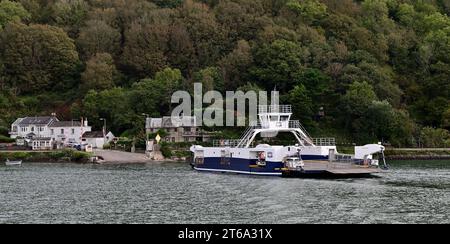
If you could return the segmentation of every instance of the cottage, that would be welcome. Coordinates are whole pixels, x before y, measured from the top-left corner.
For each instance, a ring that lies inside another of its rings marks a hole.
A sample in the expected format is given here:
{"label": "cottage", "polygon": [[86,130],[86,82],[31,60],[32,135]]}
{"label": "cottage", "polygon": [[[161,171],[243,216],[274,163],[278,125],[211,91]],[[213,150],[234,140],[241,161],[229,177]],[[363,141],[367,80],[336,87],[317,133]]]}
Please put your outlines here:
{"label": "cottage", "polygon": [[94,148],[103,148],[104,145],[109,143],[114,140],[115,137],[112,132],[108,132],[105,136],[102,131],[92,131],[90,132],[85,132],[82,137],[82,140],[83,144],[87,144],[92,146]]}
{"label": "cottage", "polygon": [[147,118],[146,123],[146,133],[156,133],[161,129],[165,130],[168,134],[166,137],[162,138],[163,141],[168,142],[187,142],[204,141],[208,141],[212,136],[212,134],[204,131],[197,125],[195,116],[184,116],[180,117],[174,117],[152,118]]}
{"label": "cottage", "polygon": [[81,121],[59,121],[55,115],[51,116],[18,118],[11,126],[10,137],[14,139],[19,139],[23,138],[34,150],[46,150],[54,148],[62,148],[67,146],[71,146],[75,144],[81,144],[81,137],[84,132],[91,131],[91,129],[86,118]]}

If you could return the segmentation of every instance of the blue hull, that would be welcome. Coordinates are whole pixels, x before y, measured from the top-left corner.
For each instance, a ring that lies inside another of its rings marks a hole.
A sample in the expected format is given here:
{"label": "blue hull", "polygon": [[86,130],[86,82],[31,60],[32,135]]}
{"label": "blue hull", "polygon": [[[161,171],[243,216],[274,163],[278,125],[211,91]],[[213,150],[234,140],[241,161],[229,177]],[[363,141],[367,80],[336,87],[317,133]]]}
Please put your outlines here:
{"label": "blue hull", "polygon": [[[254,175],[277,176],[281,176],[282,174],[281,168],[285,167],[284,166],[283,162],[275,162],[267,161],[266,166],[262,167],[258,167],[256,158],[255,160],[235,158],[230,158],[213,157],[209,158],[205,158],[202,164],[195,164],[193,168],[199,171],[216,172],[228,173],[245,174]],[[328,157],[319,156],[315,155],[302,155],[303,160],[328,160]],[[307,174],[310,173],[317,173],[315,172],[303,172]]]}

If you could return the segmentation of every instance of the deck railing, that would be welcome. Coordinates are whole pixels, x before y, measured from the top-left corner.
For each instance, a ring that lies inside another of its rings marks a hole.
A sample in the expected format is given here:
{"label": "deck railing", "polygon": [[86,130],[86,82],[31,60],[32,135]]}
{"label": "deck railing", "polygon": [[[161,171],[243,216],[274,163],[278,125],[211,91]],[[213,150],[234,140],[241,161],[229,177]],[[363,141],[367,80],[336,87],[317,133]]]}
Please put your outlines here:
{"label": "deck railing", "polygon": [[336,139],[334,138],[312,138],[313,143],[317,146],[335,146],[336,144]]}
{"label": "deck railing", "polygon": [[214,140],[213,143],[213,147],[237,147],[239,143],[242,140],[236,139],[225,139],[221,140]]}
{"label": "deck railing", "polygon": [[292,106],[290,105],[260,105],[258,108],[259,113],[292,113]]}

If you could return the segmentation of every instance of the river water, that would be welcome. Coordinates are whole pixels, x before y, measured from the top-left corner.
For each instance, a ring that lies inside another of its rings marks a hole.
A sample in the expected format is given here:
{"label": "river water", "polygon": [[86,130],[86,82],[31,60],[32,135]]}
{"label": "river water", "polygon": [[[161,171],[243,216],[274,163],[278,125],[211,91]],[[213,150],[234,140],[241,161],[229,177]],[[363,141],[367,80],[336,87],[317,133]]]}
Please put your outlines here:
{"label": "river water", "polygon": [[0,166],[0,223],[450,223],[450,161],[429,161],[427,162],[392,162],[390,171],[383,174],[379,178],[334,180],[300,179],[290,179],[222,174],[199,173],[192,170],[187,164],[171,163],[136,165],[87,165],[65,164],[25,164],[21,167],[10,167]]}

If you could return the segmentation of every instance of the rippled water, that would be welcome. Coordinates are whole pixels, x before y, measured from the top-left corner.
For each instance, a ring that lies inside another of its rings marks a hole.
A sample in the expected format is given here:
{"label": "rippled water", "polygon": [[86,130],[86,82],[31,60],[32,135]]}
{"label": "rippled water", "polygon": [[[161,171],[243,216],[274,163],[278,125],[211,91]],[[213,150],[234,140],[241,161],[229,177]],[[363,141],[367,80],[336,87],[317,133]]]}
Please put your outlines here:
{"label": "rippled water", "polygon": [[236,175],[200,173],[191,170],[188,165],[171,163],[138,165],[102,165],[48,164],[24,164],[21,168],[0,166],[0,223],[450,223],[450,161],[430,161],[428,162],[394,162],[389,172],[382,174],[380,178],[340,180],[289,179],[266,177],[255,177]]}

